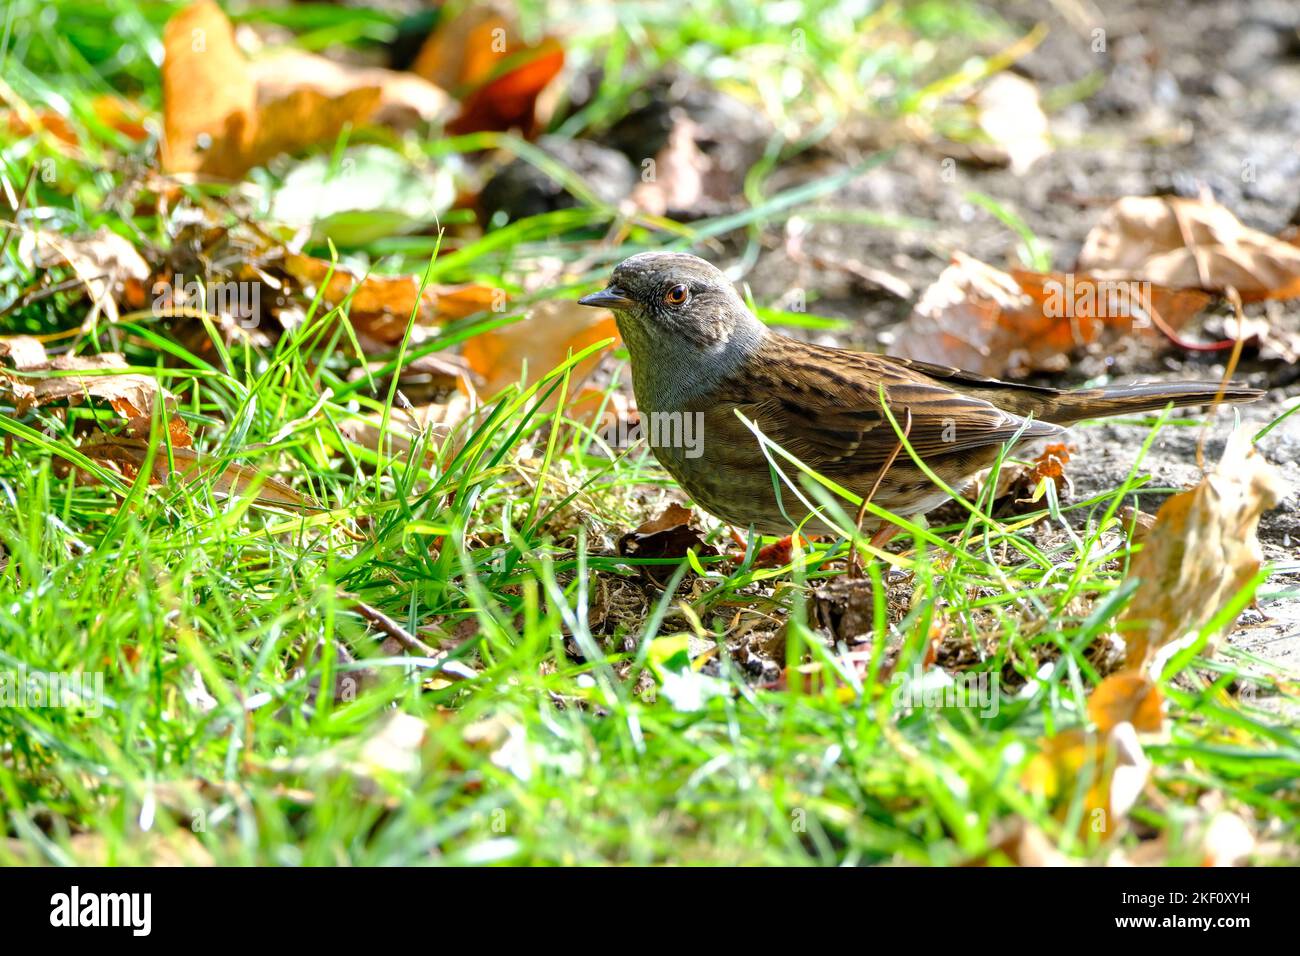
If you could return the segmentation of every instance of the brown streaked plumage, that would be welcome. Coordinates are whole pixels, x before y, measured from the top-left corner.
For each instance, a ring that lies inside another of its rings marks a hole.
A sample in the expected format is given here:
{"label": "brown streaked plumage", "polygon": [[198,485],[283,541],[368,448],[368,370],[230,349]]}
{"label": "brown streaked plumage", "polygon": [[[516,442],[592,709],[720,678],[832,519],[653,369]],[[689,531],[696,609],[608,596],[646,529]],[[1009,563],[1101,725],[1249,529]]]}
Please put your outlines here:
{"label": "brown streaked plumage", "polygon": [[[613,309],[631,356],[633,384],[641,417],[669,414],[703,423],[702,441],[697,448],[683,441],[651,441],[657,458],[699,505],[731,525],[788,535],[810,510],[784,485],[778,502],[767,460],[756,437],[735,414],[738,410],[770,439],[826,477],[865,497],[879,479],[873,503],[901,516],[924,514],[948,498],[904,453],[880,475],[899,445],[897,434],[882,411],[881,392],[899,426],[910,416],[909,442],[929,467],[958,491],[995,460],[1001,447],[1019,433],[1022,441],[1059,436],[1066,426],[1081,419],[1211,403],[1221,390],[1216,383],[1160,383],[1068,391],[1004,382],[956,369],[880,355],[810,345],[772,332],[753,316],[722,273],[704,260],[681,253],[642,253],[616,266],[608,288],[579,300],[584,304]],[[1222,401],[1251,401],[1263,393],[1234,385],[1224,390]],[[826,529],[815,517],[804,527],[814,532]],[[777,457],[787,476],[796,471]]]}

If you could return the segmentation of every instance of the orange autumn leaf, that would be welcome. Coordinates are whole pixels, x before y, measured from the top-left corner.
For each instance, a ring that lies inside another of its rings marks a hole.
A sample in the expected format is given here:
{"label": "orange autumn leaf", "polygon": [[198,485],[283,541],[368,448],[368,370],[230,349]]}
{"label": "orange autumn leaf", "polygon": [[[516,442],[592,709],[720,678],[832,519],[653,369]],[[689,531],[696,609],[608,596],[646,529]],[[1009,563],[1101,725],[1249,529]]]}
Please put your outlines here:
{"label": "orange autumn leaf", "polygon": [[348,318],[360,332],[387,343],[397,341],[404,332],[413,310],[419,325],[432,325],[500,307],[505,304],[500,290],[484,285],[426,285],[422,293],[420,289],[421,276],[412,275],[368,275],[360,279],[342,267],[335,267],[331,275],[330,263],[326,260],[300,254],[288,254],[285,259],[285,270],[298,281],[314,290],[324,285],[323,299],[331,308],[349,300]]}
{"label": "orange autumn leaf", "polygon": [[6,122],[10,133],[18,137],[27,136],[39,130],[43,130],[67,145],[76,146],[79,142],[79,138],[66,117],[55,111],[47,109],[40,109],[26,116],[17,111],[9,111],[6,116]]}
{"label": "orange autumn leaf", "polygon": [[458,15],[445,24],[440,22],[421,48],[411,68],[413,72],[442,88],[460,94],[488,79],[505,50],[517,47],[519,43],[511,11],[505,4],[493,2],[467,4]]}
{"label": "orange autumn leaf", "polygon": [[[1212,302],[1210,295],[1193,289],[1175,289],[1155,284],[1100,277],[1089,274],[1036,273],[1024,270],[1012,270],[1011,275],[1047,319],[1052,319],[1056,326],[1055,343],[1067,350],[1075,345],[1095,341],[1107,326],[1124,332],[1137,331],[1152,332],[1160,322],[1176,332]],[[1071,341],[1065,341],[1061,334],[1068,331]],[[1027,337],[1037,330],[1026,330]]]}
{"label": "orange autumn leaf", "polygon": [[334,96],[309,88],[300,88],[259,108],[255,118],[254,135],[241,157],[246,169],[264,164],[277,155],[296,152],[311,145],[334,142],[346,126],[367,122],[377,110],[383,96],[379,87],[369,86],[350,90]]}
{"label": "orange autumn leaf", "polygon": [[1049,478],[1060,484],[1065,477],[1065,465],[1069,463],[1071,459],[1070,451],[1064,443],[1053,443],[1048,445],[1035,461],[1032,471],[1034,478],[1038,480]]}
{"label": "orange autumn leaf", "polygon": [[1055,816],[1062,821],[1066,818],[1076,794],[1082,790],[1084,812],[1080,820],[1081,835],[1090,832],[1102,838],[1114,836],[1141,794],[1149,777],[1151,765],[1138,740],[1132,724],[1122,723],[1106,731],[1095,733],[1077,727],[1039,741],[1039,748],[1022,772],[1021,783],[1026,790],[1040,794],[1056,806]]}
{"label": "orange autumn leaf", "polygon": [[936,282],[928,288],[904,325],[892,351],[903,357],[955,366],[994,376],[1066,368],[1073,352],[1110,334],[1178,330],[1207,305],[1211,298],[1197,291],[1169,289],[1149,283],[1101,279],[1093,275],[1002,271],[958,252]]}
{"label": "orange autumn leaf", "polygon": [[1131,723],[1137,731],[1158,732],[1163,725],[1163,698],[1159,690],[1140,670],[1130,669],[1108,676],[1096,687],[1088,698],[1088,713],[1101,732],[1109,731],[1121,723]]}
{"label": "orange autumn leaf", "polygon": [[[144,124],[146,117],[144,110],[136,104],[112,94],[102,94],[94,97],[91,103],[92,111],[96,119],[105,126],[123,134],[135,142],[142,142],[148,139],[149,133]],[[10,132],[17,136],[29,135],[38,127],[48,132],[62,142],[72,146],[79,146],[80,138],[68,118],[55,110],[42,109],[34,111],[11,111],[5,114]]]}
{"label": "orange autumn leaf", "polygon": [[171,17],[164,31],[163,91],[164,113],[163,170],[174,173],[200,173],[224,179],[238,179],[248,170],[282,153],[292,153],[313,145],[333,142],[346,126],[384,121],[402,124],[443,115],[446,95],[418,78],[385,70],[356,68],[304,53],[283,54],[264,64],[250,63],[237,45],[231,23],[212,0],[200,0]]}
{"label": "orange autumn leaf", "polygon": [[453,93],[462,101],[460,113],[447,128],[455,134],[516,129],[529,138],[536,132],[537,98],[564,66],[564,52],[558,40],[546,38],[534,46],[521,41],[514,9],[502,0],[465,5],[456,16],[438,26],[421,47],[411,71]]}
{"label": "orange autumn leaf", "polygon": [[96,118],[107,126],[123,134],[133,141],[142,142],[148,139],[149,132],[145,125],[145,112],[139,105],[112,94],[106,94],[95,97],[93,101],[93,108]]}
{"label": "orange autumn leaf", "polygon": [[564,52],[557,40],[549,39],[521,54],[524,61],[478,88],[465,99],[459,116],[449,124],[448,130],[456,135],[484,131],[517,129],[530,138],[536,131],[535,109],[538,98],[543,90],[560,71],[564,63]]}
{"label": "orange autumn leaf", "polygon": [[202,172],[237,179],[247,168],[244,157],[255,134],[256,88],[243,55],[236,45],[232,24],[212,0],[201,0],[175,14],[166,24],[163,35],[164,57],[162,69],[164,136],[161,146],[162,169],[168,172]]}
{"label": "orange autumn leaf", "polygon": [[337,62],[322,56],[298,50],[288,49],[252,61],[249,66],[256,84],[258,104],[264,109],[300,90],[308,89],[325,98],[340,98],[361,89],[379,89],[379,102],[369,122],[406,130],[421,121],[446,120],[454,112],[454,104],[446,92],[424,79],[411,73]]}

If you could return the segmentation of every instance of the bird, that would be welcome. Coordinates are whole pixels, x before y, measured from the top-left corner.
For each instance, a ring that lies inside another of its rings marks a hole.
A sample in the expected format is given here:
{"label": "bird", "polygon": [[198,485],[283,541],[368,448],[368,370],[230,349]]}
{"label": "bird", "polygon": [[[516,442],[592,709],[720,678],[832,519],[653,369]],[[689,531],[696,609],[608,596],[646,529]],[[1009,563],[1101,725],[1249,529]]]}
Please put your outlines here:
{"label": "bird", "polygon": [[[1264,394],[1255,388],[1199,382],[1128,384],[1070,390],[1004,381],[956,368],[880,354],[820,346],[787,337],[767,327],[750,310],[723,272],[705,260],[685,252],[642,252],[616,265],[605,288],[577,299],[581,305],[612,310],[630,359],[633,390],[641,419],[664,426],[649,429],[649,445],[658,460],[697,505],[729,525],[771,535],[843,533],[820,512],[815,498],[774,477],[772,462],[793,480],[800,472],[760,440],[754,429],[821,475],[896,516],[909,519],[935,509],[951,495],[901,450],[900,432],[930,471],[958,493],[995,461],[1008,441],[1016,448],[1044,439],[1059,439],[1066,427],[1080,420],[1218,402],[1249,402]],[[890,521],[860,516],[881,544],[898,528]]]}

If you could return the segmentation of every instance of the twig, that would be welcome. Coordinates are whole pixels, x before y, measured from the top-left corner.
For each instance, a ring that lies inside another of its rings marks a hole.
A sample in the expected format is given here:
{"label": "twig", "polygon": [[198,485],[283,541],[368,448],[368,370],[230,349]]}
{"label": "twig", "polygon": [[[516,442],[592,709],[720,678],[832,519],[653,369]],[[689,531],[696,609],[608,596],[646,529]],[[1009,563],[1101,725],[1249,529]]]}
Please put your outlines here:
{"label": "twig", "polygon": [[387,615],[370,605],[353,597],[347,596],[354,610],[383,633],[397,641],[405,650],[434,661],[434,669],[449,679],[458,680],[471,679],[478,676],[478,672],[471,667],[451,658],[449,652],[439,651],[426,644]]}
{"label": "twig", "polygon": [[856,546],[856,541],[860,536],[868,504],[872,501],[887,473],[901,452],[910,433],[912,418],[910,407],[905,409],[905,417],[901,438],[884,463],[871,488],[863,500],[856,517],[855,538],[855,545],[851,550],[848,577],[856,577],[861,571],[860,556]]}

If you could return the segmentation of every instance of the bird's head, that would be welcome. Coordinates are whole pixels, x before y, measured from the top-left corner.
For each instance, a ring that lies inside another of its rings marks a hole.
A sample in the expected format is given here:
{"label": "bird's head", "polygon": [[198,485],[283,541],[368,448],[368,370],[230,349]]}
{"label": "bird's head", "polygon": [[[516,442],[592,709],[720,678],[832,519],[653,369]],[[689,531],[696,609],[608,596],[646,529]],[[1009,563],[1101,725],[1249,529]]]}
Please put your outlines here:
{"label": "bird's head", "polygon": [[694,348],[712,354],[760,339],[765,328],[751,313],[728,279],[715,266],[696,256],[682,253],[646,252],[627,258],[614,269],[608,287],[579,299],[580,304],[614,310],[621,332],[632,353],[634,363],[643,358],[638,352],[657,347],[679,350]]}

